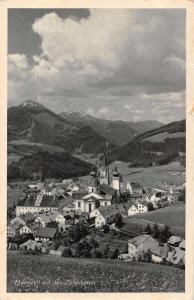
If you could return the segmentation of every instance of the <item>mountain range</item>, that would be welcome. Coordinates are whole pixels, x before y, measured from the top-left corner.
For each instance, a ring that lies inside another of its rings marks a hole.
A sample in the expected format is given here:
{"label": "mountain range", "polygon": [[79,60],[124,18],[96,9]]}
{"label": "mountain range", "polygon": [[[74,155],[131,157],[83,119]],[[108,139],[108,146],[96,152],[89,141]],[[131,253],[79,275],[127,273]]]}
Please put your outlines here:
{"label": "mountain range", "polygon": [[[19,161],[16,165],[12,164],[12,173],[16,168],[16,173],[20,174],[24,170],[26,166],[30,165],[30,169],[34,170],[33,164],[35,160],[41,161],[44,154],[52,163],[56,160],[56,165],[59,166],[62,160],[68,158],[68,162],[67,175],[62,167],[61,173],[58,167],[56,172],[54,171],[53,166],[49,168],[44,159],[44,165],[51,170],[46,173],[56,173],[55,175],[65,177],[72,172],[68,171],[73,167],[77,174],[85,174],[84,168],[88,171],[92,166],[91,164],[87,165],[82,160],[84,154],[96,156],[106,151],[108,155],[108,162],[110,163],[116,160],[120,160],[128,162],[135,167],[149,166],[154,163],[159,164],[164,164],[178,158],[180,150],[185,152],[185,120],[170,123],[165,125],[159,122],[155,121],[129,122],[108,120],[96,118],[80,111],[75,112],[68,110],[58,114],[37,102],[29,100],[20,105],[8,109],[8,164]],[[76,161],[74,155],[82,159]]]}
{"label": "mountain range", "polygon": [[57,114],[35,101],[28,100],[19,106],[8,108],[8,155],[14,157],[22,157],[26,154],[30,153],[34,153],[34,150],[41,149],[51,150],[64,151],[75,154],[76,153],[95,153],[95,154],[104,152],[108,144],[111,151],[116,148],[125,144],[131,140],[136,136],[148,130],[160,127],[161,123],[154,121],[148,121],[135,123],[131,122],[118,121],[114,121],[99,119],[79,111],[77,112],[67,111],[60,114]]}

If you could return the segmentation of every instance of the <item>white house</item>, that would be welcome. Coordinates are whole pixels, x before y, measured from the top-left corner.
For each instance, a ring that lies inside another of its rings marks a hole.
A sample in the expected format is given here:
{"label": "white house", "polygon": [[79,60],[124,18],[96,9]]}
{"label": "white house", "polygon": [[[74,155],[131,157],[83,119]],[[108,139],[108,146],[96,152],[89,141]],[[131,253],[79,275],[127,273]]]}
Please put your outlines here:
{"label": "white house", "polygon": [[26,225],[25,225],[23,226],[22,226],[19,232],[20,234],[24,234],[24,233],[28,234],[29,233],[33,233],[30,227]]}
{"label": "white house", "polygon": [[137,214],[144,213],[148,212],[148,208],[146,204],[144,203],[135,203],[131,205],[128,210],[128,216],[131,216]]}
{"label": "white house", "polygon": [[57,230],[54,228],[41,228],[37,230],[35,234],[35,241],[45,243],[46,241],[46,243],[53,240],[55,238],[56,232]]}
{"label": "white house", "polygon": [[7,237],[14,237],[16,234],[16,230],[13,226],[9,225],[8,227],[7,225]]}

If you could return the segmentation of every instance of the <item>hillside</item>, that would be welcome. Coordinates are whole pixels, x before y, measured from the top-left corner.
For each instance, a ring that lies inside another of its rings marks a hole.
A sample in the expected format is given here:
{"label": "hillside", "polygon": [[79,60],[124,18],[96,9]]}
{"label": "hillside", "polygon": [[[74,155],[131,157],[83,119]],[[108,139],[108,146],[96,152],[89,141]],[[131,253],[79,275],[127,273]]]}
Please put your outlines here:
{"label": "hillside", "polygon": [[[7,261],[7,291],[10,292],[93,292],[184,292],[185,286],[185,271],[161,265],[136,262],[121,262],[117,260],[92,259],[55,257],[47,255],[46,256],[26,255],[21,254],[16,251],[9,251]],[[30,285],[27,283],[30,273]],[[16,282],[23,282],[23,284],[16,285]],[[37,278],[39,279],[37,284]]]}
{"label": "hillside", "polygon": [[63,153],[58,152],[54,153],[46,152],[38,152],[31,155],[23,157],[19,161],[10,163],[8,166],[8,180],[26,180],[30,179],[32,180],[36,178],[44,180],[44,178],[56,178],[61,179],[74,177],[86,175],[93,169],[93,165],[78,159],[72,156],[68,153]]}
{"label": "hillside", "polygon": [[[19,150],[19,155],[22,156],[20,142],[21,141],[26,143],[25,147],[27,147],[27,143],[38,143],[40,148],[40,144],[45,144],[56,147],[59,147],[66,151],[73,153],[81,149],[87,153],[96,153],[103,152],[106,146],[107,140],[106,138],[102,137],[89,126],[85,125],[80,128],[80,126],[65,119],[51,111],[44,106],[32,101],[28,101],[16,107],[12,107],[8,109],[8,153],[17,155]],[[13,144],[10,144],[14,141],[18,141],[13,148]],[[111,148],[114,148],[114,145],[110,143]],[[25,155],[28,152],[26,148]]]}
{"label": "hillside", "polygon": [[157,165],[163,165],[175,160],[180,160],[184,165],[184,159],[179,159],[179,151],[185,152],[185,119],[180,121],[174,122],[153,130],[144,133],[139,135],[129,142],[128,144],[113,150],[109,156],[109,161],[110,163],[116,160],[122,160],[120,161],[130,162],[132,167],[145,167],[152,166],[154,162]]}
{"label": "hillside", "polygon": [[75,112],[68,110],[61,113],[62,117],[69,122],[81,127],[85,126],[89,126],[97,133],[101,136],[107,139],[112,143],[118,146],[124,145],[136,136],[146,131],[154,129],[160,127],[162,123],[155,121],[130,122],[120,121],[122,120],[115,121],[98,118],[92,116],[80,111]]}
{"label": "hillside", "polygon": [[126,223],[131,224],[131,226],[135,224],[136,228],[139,226],[143,229],[145,229],[147,224],[148,224],[148,221],[152,227],[154,223],[156,223],[160,225],[160,226],[165,225],[169,226],[172,233],[179,236],[184,237],[185,235],[185,205],[181,204],[179,205],[162,208],[154,211],[151,211],[146,213],[128,217],[125,220]]}

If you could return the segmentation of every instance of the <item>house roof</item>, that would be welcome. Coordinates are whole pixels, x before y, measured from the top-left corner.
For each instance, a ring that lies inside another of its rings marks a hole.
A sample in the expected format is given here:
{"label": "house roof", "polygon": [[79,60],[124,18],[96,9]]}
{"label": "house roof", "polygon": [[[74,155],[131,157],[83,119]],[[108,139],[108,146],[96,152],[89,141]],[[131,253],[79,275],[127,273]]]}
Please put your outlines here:
{"label": "house roof", "polygon": [[106,196],[106,194],[112,196],[116,194],[116,190],[110,186],[105,184],[101,184],[100,186],[99,184],[99,190],[101,194],[105,194]]}
{"label": "house roof", "polygon": [[182,238],[178,236],[171,236],[168,241],[168,243],[173,244],[181,242]]}
{"label": "house roof", "polygon": [[142,186],[137,182],[129,182],[129,184],[130,184],[132,188],[142,188]]}
{"label": "house roof", "polygon": [[31,246],[35,244],[36,245],[41,245],[41,244],[33,240],[30,239],[28,240],[27,241],[20,245],[20,247],[27,246]]}
{"label": "house roof", "polygon": [[162,258],[166,258],[168,254],[168,246],[166,245],[162,246],[158,246],[158,247],[151,250],[151,253],[158,256]]}
{"label": "house roof", "polygon": [[81,199],[89,193],[87,191],[83,191],[81,192],[75,192],[72,194],[72,198],[75,199],[79,199],[77,200]]}
{"label": "house roof", "polygon": [[64,207],[68,207],[69,208],[74,207],[74,202],[73,204],[74,199],[70,196],[67,197],[63,199],[59,202],[59,209],[63,209]]}
{"label": "house roof", "polygon": [[146,241],[146,240],[150,240],[150,242],[156,241],[154,240],[155,239],[150,236],[151,235],[144,234],[142,235],[140,235],[136,237],[129,240],[128,242],[133,244],[138,247],[140,245]]}
{"label": "house roof", "polygon": [[180,248],[184,248],[185,250],[185,240],[182,240],[182,241],[179,245]]}
{"label": "house roof", "polygon": [[177,248],[173,256],[173,263],[175,264],[179,263],[182,258],[184,261],[185,255],[185,251],[178,248]]}
{"label": "house roof", "polygon": [[31,221],[35,219],[35,215],[31,213],[27,213],[23,215],[20,215],[20,218],[26,222]]}
{"label": "house roof", "polygon": [[116,214],[116,213],[120,212],[119,207],[115,205],[108,205],[110,206],[106,206],[97,208],[101,215],[106,218],[111,216],[112,215]]}
{"label": "house roof", "polygon": [[38,237],[49,238],[54,238],[54,237],[56,233],[56,228],[40,228],[36,231],[35,235]]}
{"label": "house roof", "polygon": [[57,196],[53,195],[43,195],[42,202],[41,200],[40,207],[58,207],[59,205],[59,198]]}

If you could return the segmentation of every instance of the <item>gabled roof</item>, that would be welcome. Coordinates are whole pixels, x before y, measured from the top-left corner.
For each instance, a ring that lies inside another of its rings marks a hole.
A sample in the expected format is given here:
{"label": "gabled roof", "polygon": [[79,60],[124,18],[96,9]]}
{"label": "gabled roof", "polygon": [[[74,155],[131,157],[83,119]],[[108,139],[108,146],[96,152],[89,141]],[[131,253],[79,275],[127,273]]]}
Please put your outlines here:
{"label": "gabled roof", "polygon": [[35,236],[37,237],[50,238],[54,238],[54,237],[56,233],[56,228],[40,228],[36,231]]}
{"label": "gabled roof", "polygon": [[41,245],[41,244],[33,240],[30,239],[28,240],[27,241],[20,245],[20,247],[27,246],[31,246],[35,244],[36,245]]}
{"label": "gabled roof", "polygon": [[162,258],[166,258],[168,255],[168,246],[166,245],[162,246],[158,246],[157,248],[153,249],[151,249],[151,253],[158,256]]}
{"label": "gabled roof", "polygon": [[181,242],[182,238],[178,236],[171,236],[168,241],[168,243],[173,244]]}
{"label": "gabled roof", "polygon": [[140,245],[146,241],[146,240],[155,241],[154,238],[153,239],[150,235],[144,234],[142,235],[140,235],[136,237],[129,240],[128,242],[133,244],[138,247]]}
{"label": "gabled roof", "polygon": [[92,193],[89,193],[82,197],[82,199],[87,199],[93,197],[96,199],[103,199],[103,196],[97,193],[93,192],[90,192]]}
{"label": "gabled roof", "polygon": [[108,205],[110,206],[106,206],[97,208],[101,215],[106,218],[111,216],[115,214],[120,212],[119,208],[117,207],[119,206],[113,205]]}
{"label": "gabled roof", "polygon": [[43,195],[42,202],[41,200],[40,207],[58,207],[59,205],[59,200],[57,196],[53,195]]}
{"label": "gabled roof", "polygon": [[81,199],[89,193],[87,191],[83,191],[81,192],[75,192],[72,194],[72,198],[75,199],[81,200],[79,199]]}
{"label": "gabled roof", "polygon": [[110,186],[105,184],[101,184],[100,186],[99,184],[99,189],[100,193],[105,194],[112,196],[114,196],[116,194],[116,190]]}

